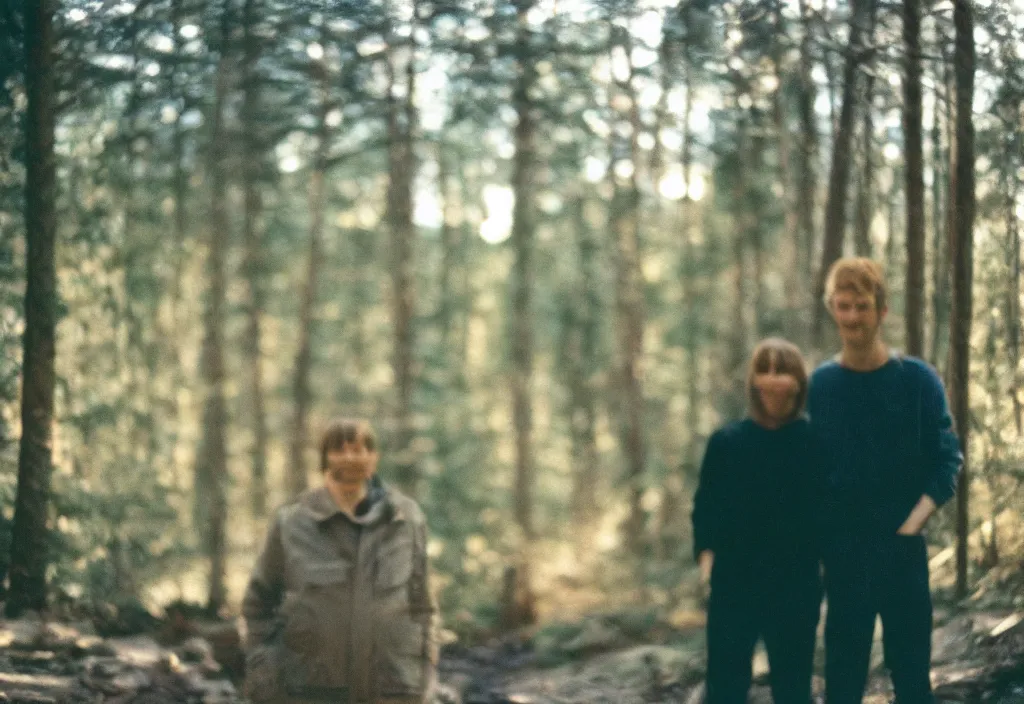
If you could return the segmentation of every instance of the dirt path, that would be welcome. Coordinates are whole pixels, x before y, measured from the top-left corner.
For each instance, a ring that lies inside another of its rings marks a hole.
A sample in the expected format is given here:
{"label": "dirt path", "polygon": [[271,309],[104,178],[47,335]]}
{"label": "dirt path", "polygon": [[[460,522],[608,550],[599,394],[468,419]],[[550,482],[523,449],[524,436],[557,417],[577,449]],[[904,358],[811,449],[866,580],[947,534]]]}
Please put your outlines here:
{"label": "dirt path", "polygon": [[[692,630],[675,633],[658,644],[632,643],[603,624],[590,629],[601,637],[591,636],[589,652],[577,652],[574,647],[586,641],[578,632],[565,634],[562,651],[542,634],[523,646],[497,642],[486,647],[448,649],[442,661],[441,678],[448,691],[445,702],[461,701],[465,704],[641,704],[666,702],[700,704],[703,698],[703,634]],[[933,680],[938,701],[1001,704],[1024,704],[1024,614],[1005,611],[940,614],[933,638]],[[880,657],[880,644],[864,704],[887,704],[892,698],[891,686]],[[750,694],[752,704],[771,704],[767,679],[767,663],[762,654],[755,661],[755,684]],[[814,689],[819,698],[823,681],[816,675]]]}

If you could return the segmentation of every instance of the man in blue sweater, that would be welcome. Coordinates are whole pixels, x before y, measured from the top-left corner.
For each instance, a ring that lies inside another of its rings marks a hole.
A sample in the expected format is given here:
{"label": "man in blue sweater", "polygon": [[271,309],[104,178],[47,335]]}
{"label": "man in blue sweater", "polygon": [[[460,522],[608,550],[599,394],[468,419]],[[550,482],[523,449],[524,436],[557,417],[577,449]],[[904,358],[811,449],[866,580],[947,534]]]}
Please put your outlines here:
{"label": "man in blue sweater", "polygon": [[843,348],[836,358],[821,365],[811,376],[808,406],[811,420],[827,452],[827,503],[823,511],[826,528],[824,558],[827,604],[826,634],[826,704],[861,704],[866,682],[876,617],[882,617],[884,653],[898,704],[932,704],[930,677],[932,610],[926,547],[922,531],[933,512],[952,497],[962,459],[942,383],[933,369],[923,361],[891,352],[879,334],[887,311],[885,283],[879,264],[865,258],[844,258],[833,264],[826,282],[826,302],[840,333]]}

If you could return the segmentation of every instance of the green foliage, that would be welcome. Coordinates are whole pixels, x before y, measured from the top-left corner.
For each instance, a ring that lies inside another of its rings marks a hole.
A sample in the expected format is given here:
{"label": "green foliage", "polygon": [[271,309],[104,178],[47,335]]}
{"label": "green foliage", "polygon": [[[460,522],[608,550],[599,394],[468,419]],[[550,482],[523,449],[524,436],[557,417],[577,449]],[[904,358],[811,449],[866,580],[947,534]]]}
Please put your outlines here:
{"label": "green foliage", "polygon": [[[59,2],[59,278],[65,313],[59,328],[53,584],[66,596],[90,600],[117,592],[127,606],[151,584],[191,568],[191,461],[201,433],[199,413],[203,244],[209,224],[209,142],[217,61],[227,60],[227,162],[231,178],[228,242],[227,368],[231,538],[242,570],[264,526],[242,520],[251,484],[251,371],[242,349],[250,276],[265,290],[262,346],[272,503],[278,503],[295,396],[291,380],[310,218],[309,175],[324,76],[329,74],[326,239],[314,325],[311,426],[340,413],[370,417],[383,437],[382,476],[400,463],[393,453],[392,306],[386,129],[388,69],[410,36],[416,43],[416,174],[414,446],[445,618],[460,635],[496,629],[503,575],[521,544],[511,512],[514,459],[510,409],[508,297],[512,245],[481,240],[483,221],[507,219],[500,198],[512,175],[517,22],[514,2],[421,3],[419,17],[387,13],[402,3],[253,1],[256,55],[245,77],[244,2],[169,0],[134,3]],[[642,13],[634,2],[596,2],[550,14],[546,4],[530,14],[528,49],[538,71],[529,96],[539,127],[533,294],[535,514],[539,534],[592,553],[599,528],[578,526],[570,511],[582,458],[578,374],[592,395],[598,501],[609,516],[624,507],[621,372],[617,338],[613,182],[632,128],[609,96],[624,67],[609,47],[613,33],[628,29],[638,101],[640,217],[648,460],[644,479],[648,560],[635,573],[651,593],[675,600],[687,552],[687,506],[703,441],[718,422],[743,411],[734,368],[758,335],[799,333],[812,273],[794,270],[789,256],[798,233],[787,230],[795,179],[782,171],[809,142],[799,130],[800,60],[806,30],[817,105],[814,200],[821,211],[847,5],[824,7],[805,23],[792,3],[692,1]],[[979,205],[974,385],[976,492],[985,511],[1021,495],[1020,452],[1011,393],[1020,393],[1024,370],[1008,361],[1013,245],[1008,242],[1008,215],[1021,209],[1021,22],[1006,2],[979,9]],[[0,556],[6,556],[14,494],[23,285],[21,119],[24,105],[16,11],[5,7],[0,13],[0,502]],[[893,277],[893,318],[903,314],[901,160],[876,157],[874,235]],[[900,150],[897,23],[883,17],[876,38],[873,148]],[[246,270],[240,244],[242,175],[258,176],[262,262]],[[602,625],[631,640],[660,627],[647,613],[603,618]],[[925,24],[928,57],[942,56],[951,33],[949,18],[938,6]],[[685,138],[699,195],[685,201],[662,187],[680,170]],[[948,100],[942,63],[928,60],[926,99]],[[556,652],[580,633],[550,627],[537,636]],[[259,87],[257,115],[243,113],[247,80]],[[936,540],[948,541],[948,512],[937,518]],[[219,43],[222,8],[228,7],[229,42]],[[928,161],[929,177],[944,180],[948,165]]]}
{"label": "green foliage", "polygon": [[60,593],[88,602],[135,598],[147,583],[180,565],[191,555],[178,525],[178,516],[171,506],[172,492],[145,478],[146,467],[126,463],[121,466],[110,467],[111,476],[122,476],[116,491],[98,491],[92,482],[58,473],[54,482],[54,530],[52,534],[53,568],[51,578]]}

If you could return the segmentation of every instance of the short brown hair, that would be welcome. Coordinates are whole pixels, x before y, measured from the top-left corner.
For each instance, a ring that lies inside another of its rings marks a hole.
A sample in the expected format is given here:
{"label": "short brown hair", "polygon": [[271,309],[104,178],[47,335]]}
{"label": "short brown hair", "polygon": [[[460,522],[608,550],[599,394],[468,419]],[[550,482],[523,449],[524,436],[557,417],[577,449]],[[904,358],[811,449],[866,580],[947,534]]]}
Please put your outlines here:
{"label": "short brown hair", "polygon": [[320,456],[320,468],[323,472],[327,466],[327,455],[329,451],[342,449],[346,444],[359,443],[368,451],[372,452],[376,450],[376,440],[374,432],[369,422],[363,419],[339,418],[329,422],[322,434],[319,448]]}
{"label": "short brown hair", "polygon": [[802,353],[796,345],[782,338],[767,338],[757,345],[750,359],[746,383],[749,409],[752,416],[756,419],[762,419],[766,415],[758,391],[754,384],[754,376],[772,371],[791,376],[796,380],[798,388],[794,408],[790,416],[784,420],[788,422],[800,416],[804,411],[808,388],[808,380],[806,368]]}
{"label": "short brown hair", "polygon": [[826,279],[824,295],[824,301],[827,307],[831,308],[832,298],[837,291],[849,291],[859,295],[874,295],[877,310],[881,310],[887,306],[887,292],[882,266],[873,260],[865,257],[847,257],[838,259],[830,268]]}

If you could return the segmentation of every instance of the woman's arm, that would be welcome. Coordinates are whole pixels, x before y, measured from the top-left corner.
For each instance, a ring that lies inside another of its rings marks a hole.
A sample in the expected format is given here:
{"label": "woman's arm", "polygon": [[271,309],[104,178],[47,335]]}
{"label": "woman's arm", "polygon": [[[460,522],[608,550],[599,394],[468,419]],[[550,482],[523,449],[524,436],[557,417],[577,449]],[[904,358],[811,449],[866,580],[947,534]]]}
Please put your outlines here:
{"label": "woman's arm", "polygon": [[[726,491],[725,460],[723,449],[723,439],[720,433],[716,432],[709,439],[702,462],[698,487],[694,497],[694,505],[692,515],[694,542],[694,558],[702,565],[702,569],[709,571],[714,551],[719,545],[724,522],[727,499]],[[711,558],[704,555],[710,552]]]}

